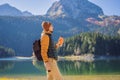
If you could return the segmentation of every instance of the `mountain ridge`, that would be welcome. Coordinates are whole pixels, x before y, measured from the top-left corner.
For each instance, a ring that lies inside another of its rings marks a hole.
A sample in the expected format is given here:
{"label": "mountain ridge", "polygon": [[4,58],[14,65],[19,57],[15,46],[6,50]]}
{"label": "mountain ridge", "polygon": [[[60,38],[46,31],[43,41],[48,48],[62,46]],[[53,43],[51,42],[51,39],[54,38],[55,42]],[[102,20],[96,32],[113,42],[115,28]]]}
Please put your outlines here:
{"label": "mountain ridge", "polygon": [[53,4],[48,10],[46,14],[47,16],[56,17],[70,17],[75,19],[81,17],[85,17],[86,16],[87,17],[95,15],[94,16],[94,17],[98,17],[98,15],[104,15],[104,14],[101,8],[98,6],[92,3],[87,0],[73,0],[75,1],[71,0],[59,0],[61,1],[57,1],[54,3]]}
{"label": "mountain ridge", "polygon": [[27,11],[23,12],[16,8],[7,3],[5,4],[0,5],[0,16],[32,16],[32,13],[31,13]]}
{"label": "mountain ridge", "polygon": [[[100,21],[104,22],[104,19],[106,20],[105,21],[109,19],[112,20],[114,20],[114,17],[110,18],[108,18],[112,16],[107,16],[106,18],[100,18],[99,16],[102,12],[103,13],[100,9],[100,12],[97,10],[94,11],[98,11],[95,16],[90,14],[84,14],[80,16],[76,16],[78,17],[76,18],[73,16],[67,16],[69,17],[63,16],[51,16],[46,13],[46,15],[42,16],[23,16],[17,17],[19,16],[0,16],[0,45],[7,47],[9,47],[15,50],[17,56],[30,56],[32,53],[32,44],[34,40],[39,39],[41,31],[42,31],[41,25],[42,21],[50,21],[53,25],[55,29],[54,33],[53,34],[55,37],[55,41],[57,41],[57,37],[58,39],[61,34],[64,38],[65,38],[78,34],[82,33],[83,32],[93,32],[105,34],[114,36],[115,35],[120,35],[120,25],[119,23],[116,27],[113,23],[113,25],[107,25],[100,27],[102,26],[98,25],[95,24],[97,20],[97,23],[102,22]],[[86,20],[90,18],[94,18],[96,21],[92,23]],[[60,6],[61,4],[60,5],[57,1],[57,5],[55,5],[56,3],[55,3],[51,6]],[[115,18],[115,20],[119,21],[119,19],[120,18],[116,17]],[[69,5],[69,2],[65,4],[68,5]],[[47,11],[49,12],[50,9]],[[63,0],[62,0],[63,2],[65,1]],[[89,2],[87,0],[85,1]],[[99,7],[97,8],[101,9]],[[67,0],[70,1],[72,0]],[[79,0],[82,1],[84,0]],[[82,8],[84,9],[83,6]],[[77,2],[76,4],[78,4]],[[49,7],[51,8],[53,7]],[[55,9],[57,9],[56,7]],[[71,9],[70,7],[69,9]],[[97,9],[96,7],[95,9]],[[99,12],[100,14],[98,14]]]}

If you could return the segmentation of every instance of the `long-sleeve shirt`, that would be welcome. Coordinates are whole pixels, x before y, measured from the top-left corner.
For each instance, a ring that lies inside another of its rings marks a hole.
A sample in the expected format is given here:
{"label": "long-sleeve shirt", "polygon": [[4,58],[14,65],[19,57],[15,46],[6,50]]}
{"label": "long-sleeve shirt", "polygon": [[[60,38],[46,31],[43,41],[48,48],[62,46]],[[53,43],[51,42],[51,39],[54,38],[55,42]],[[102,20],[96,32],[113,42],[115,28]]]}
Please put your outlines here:
{"label": "long-sleeve shirt", "polygon": [[44,33],[42,33],[41,38],[41,55],[42,57],[44,62],[47,62],[48,60],[48,55],[47,54],[49,46],[49,36]]}

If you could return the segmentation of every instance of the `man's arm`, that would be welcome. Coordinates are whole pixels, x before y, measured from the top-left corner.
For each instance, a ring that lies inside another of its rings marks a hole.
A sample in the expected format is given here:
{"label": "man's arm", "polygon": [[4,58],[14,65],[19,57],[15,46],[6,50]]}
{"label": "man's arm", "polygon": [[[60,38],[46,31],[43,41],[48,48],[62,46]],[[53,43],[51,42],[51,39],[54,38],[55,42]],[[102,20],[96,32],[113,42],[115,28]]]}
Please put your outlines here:
{"label": "man's arm", "polygon": [[41,38],[41,55],[43,59],[44,62],[48,62],[48,55],[47,55],[49,44],[49,39],[48,35],[43,35]]}

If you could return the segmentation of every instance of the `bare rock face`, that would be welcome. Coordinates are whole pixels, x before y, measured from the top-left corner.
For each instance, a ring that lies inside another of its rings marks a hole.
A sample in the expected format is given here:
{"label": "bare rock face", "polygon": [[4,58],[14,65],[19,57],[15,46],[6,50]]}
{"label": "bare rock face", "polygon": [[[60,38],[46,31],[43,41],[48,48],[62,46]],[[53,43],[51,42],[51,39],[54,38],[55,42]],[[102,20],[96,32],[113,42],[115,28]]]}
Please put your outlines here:
{"label": "bare rock face", "polygon": [[56,2],[51,6],[47,12],[46,16],[47,14],[47,16],[56,17],[66,17],[75,18],[73,19],[78,18],[85,17],[83,18],[94,17],[98,17],[98,15],[103,15],[104,14],[101,8],[98,6],[92,3],[87,0],[61,0],[57,2]]}

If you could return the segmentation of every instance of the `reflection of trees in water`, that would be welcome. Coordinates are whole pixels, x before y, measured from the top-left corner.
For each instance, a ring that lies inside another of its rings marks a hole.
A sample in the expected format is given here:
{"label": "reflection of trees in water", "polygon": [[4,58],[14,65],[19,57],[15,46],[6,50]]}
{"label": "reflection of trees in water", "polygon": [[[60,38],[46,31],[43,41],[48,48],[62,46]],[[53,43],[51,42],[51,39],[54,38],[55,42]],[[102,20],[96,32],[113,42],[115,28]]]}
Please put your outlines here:
{"label": "reflection of trees in water", "polygon": [[90,62],[91,63],[87,62],[73,61],[61,61],[59,62],[58,63],[59,67],[62,73],[68,75],[68,74],[71,75],[84,74],[90,74],[88,73],[94,69],[93,65],[95,64],[93,64]]}
{"label": "reflection of trees in water", "polygon": [[45,70],[43,62],[37,61],[38,60],[33,60],[32,63],[35,67],[36,68],[41,72],[44,73],[45,71]]}
{"label": "reflection of trees in water", "polygon": [[14,66],[14,61],[0,61],[0,72],[4,72],[4,71],[12,69]]}
{"label": "reflection of trees in water", "polygon": [[97,61],[93,62],[95,63],[95,68],[96,72],[102,73],[106,74],[104,73],[109,74],[120,74],[120,60],[108,60],[110,61],[106,60],[101,60],[103,61]]}
{"label": "reflection of trees in water", "polygon": [[109,74],[120,73],[120,61],[114,61],[114,60],[107,62],[109,61],[103,60],[105,61],[101,61],[87,62],[73,61],[59,61],[58,64],[59,67],[61,72],[64,74],[69,75],[78,75],[83,74],[81,75],[90,74]]}

